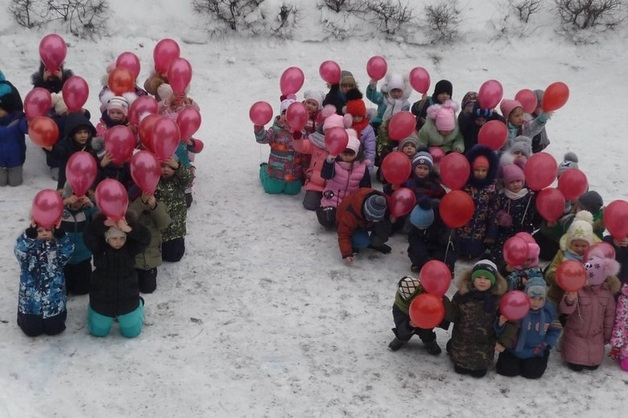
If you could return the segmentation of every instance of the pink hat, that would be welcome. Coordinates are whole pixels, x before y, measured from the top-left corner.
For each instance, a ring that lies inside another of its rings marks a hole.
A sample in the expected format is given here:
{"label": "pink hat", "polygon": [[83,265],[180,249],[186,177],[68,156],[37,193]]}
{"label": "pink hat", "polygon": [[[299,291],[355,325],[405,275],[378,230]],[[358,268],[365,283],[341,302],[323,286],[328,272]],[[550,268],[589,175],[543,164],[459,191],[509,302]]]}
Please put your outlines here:
{"label": "pink hat", "polygon": [[508,120],[510,115],[514,109],[515,110],[518,107],[523,107],[521,103],[517,100],[503,99],[500,105],[500,110],[503,116],[506,120]]}
{"label": "pink hat", "polygon": [[358,154],[360,147],[361,143],[357,137],[357,132],[353,129],[346,129],[349,138],[347,144],[346,149],[350,149],[354,151],[356,155]]}
{"label": "pink hat", "polygon": [[520,180],[525,182],[525,177],[524,172],[518,165],[514,164],[509,164],[503,167],[503,180],[505,185],[507,185],[514,181]]}
{"label": "pink hat", "polygon": [[438,113],[435,120],[435,124],[438,130],[444,132],[453,131],[455,127],[455,116],[453,111],[447,108],[442,108]]}
{"label": "pink hat", "polygon": [[114,96],[108,100],[106,107],[107,111],[114,110],[118,110],[126,116],[128,115],[129,104],[126,98],[121,96]]}
{"label": "pink hat", "polygon": [[615,259],[599,257],[597,255],[593,255],[583,264],[586,270],[590,285],[600,285],[605,281],[607,277],[615,275],[619,273],[620,267],[619,263]]}

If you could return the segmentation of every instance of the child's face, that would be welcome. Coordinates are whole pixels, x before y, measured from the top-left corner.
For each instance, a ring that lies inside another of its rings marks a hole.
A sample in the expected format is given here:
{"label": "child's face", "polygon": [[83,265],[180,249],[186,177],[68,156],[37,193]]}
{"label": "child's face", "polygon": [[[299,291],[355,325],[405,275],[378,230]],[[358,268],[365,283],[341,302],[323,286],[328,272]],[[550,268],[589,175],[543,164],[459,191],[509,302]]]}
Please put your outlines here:
{"label": "child's face", "polygon": [[397,88],[390,90],[389,94],[393,99],[398,100],[402,98],[403,96],[403,91],[400,89],[395,89]]}
{"label": "child's face", "polygon": [[421,164],[417,164],[414,170],[415,175],[419,178],[424,178],[428,176],[430,171],[429,167],[427,165]]}
{"label": "child's face", "polygon": [[515,159],[515,161],[518,160],[526,160],[527,158],[524,152],[520,150],[517,150],[512,153]]}
{"label": "child's face", "polygon": [[161,177],[164,178],[169,178],[173,176],[175,172],[175,170],[167,164],[163,163],[165,164],[161,164]]}
{"label": "child's face", "polygon": [[74,141],[78,143],[78,144],[85,145],[87,142],[89,138],[90,134],[89,130],[86,128],[78,128],[74,134]]}
{"label": "child's face", "polygon": [[354,83],[343,83],[340,85],[340,89],[343,94],[345,94],[350,90],[356,87]]}
{"label": "child's face", "polygon": [[473,170],[473,174],[475,179],[481,180],[486,178],[488,173],[488,169],[485,167],[475,167]]}
{"label": "child's face", "polygon": [[524,124],[524,112],[522,108],[521,107],[517,107],[510,113],[509,118],[509,122],[513,125],[518,127]]}
{"label": "child's face", "polygon": [[450,100],[451,96],[450,97],[449,93],[443,92],[441,93],[439,93],[436,97],[437,102],[442,104],[443,103],[448,100]]}
{"label": "child's face", "polygon": [[318,110],[318,102],[317,104],[316,100],[310,99],[306,99],[304,103],[305,106],[307,111],[310,113],[316,113]]}
{"label": "child's face", "polygon": [[532,310],[536,310],[540,309],[544,306],[545,302],[545,298],[541,296],[531,296],[529,297],[530,301],[530,307]]}
{"label": "child's face", "polygon": [[37,239],[40,240],[45,241],[49,241],[53,239],[53,234],[51,229],[41,227],[37,227]]}
{"label": "child's face", "polygon": [[118,122],[123,121],[126,117],[123,112],[118,109],[112,109],[107,111],[108,115],[111,119],[112,120]]}
{"label": "child's face", "polygon": [[356,159],[357,155],[353,150],[349,149],[346,149],[339,155],[341,160],[345,162],[351,162]]}
{"label": "child's face", "polygon": [[570,244],[570,250],[574,253],[580,256],[584,255],[584,254],[589,247],[589,243],[587,241],[580,239],[575,239],[577,240],[572,240]]}
{"label": "child's face", "polygon": [[532,115],[534,116],[538,116],[539,115],[543,112],[542,103],[536,107]]}
{"label": "child's face", "polygon": [[477,276],[473,281],[473,285],[477,290],[482,291],[486,291],[490,289],[492,285],[490,280],[485,276]]}
{"label": "child's face", "polygon": [[402,152],[407,155],[407,156],[412,157],[417,154],[417,148],[411,143],[406,143],[402,149]]}
{"label": "child's face", "polygon": [[126,240],[126,236],[115,236],[117,237],[112,237],[107,240],[108,244],[113,248],[116,249],[120,249],[125,244]]}
{"label": "child's face", "polygon": [[5,109],[0,108],[0,118],[3,117],[7,116],[8,114],[9,113],[4,110]]}
{"label": "child's face", "polygon": [[360,123],[364,120],[364,116],[360,115],[352,115],[352,119],[354,124],[356,123]]}
{"label": "child's face", "polygon": [[284,110],[280,115],[280,121],[284,123],[287,123],[287,110]]}
{"label": "child's face", "polygon": [[506,185],[506,188],[510,191],[514,193],[517,193],[523,189],[524,184],[522,180],[514,180],[516,181],[512,181]]}

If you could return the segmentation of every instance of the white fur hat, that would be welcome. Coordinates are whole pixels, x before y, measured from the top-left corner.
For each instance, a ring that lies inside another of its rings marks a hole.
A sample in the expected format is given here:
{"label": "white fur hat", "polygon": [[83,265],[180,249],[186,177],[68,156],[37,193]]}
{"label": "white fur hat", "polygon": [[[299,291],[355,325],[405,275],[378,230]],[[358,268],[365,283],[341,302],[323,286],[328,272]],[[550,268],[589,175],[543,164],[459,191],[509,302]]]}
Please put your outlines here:
{"label": "white fur hat", "polygon": [[304,99],[307,100],[313,100],[317,102],[318,104],[318,110],[322,109],[323,105],[323,102],[325,98],[325,94],[321,91],[315,90],[306,90],[304,94]]}
{"label": "white fur hat", "polygon": [[126,237],[127,234],[123,231],[117,228],[112,226],[106,232],[105,230],[104,237],[106,242],[108,242],[110,238],[122,237]]}
{"label": "white fur hat", "polygon": [[391,74],[388,78],[387,85],[389,90],[397,89],[401,90],[405,90],[405,83],[402,75],[401,74],[393,73],[395,74]]}
{"label": "white fur hat", "polygon": [[68,109],[63,99],[62,93],[60,92],[58,93],[52,93],[51,95],[52,101],[52,105],[54,108],[56,114],[60,116],[63,115],[68,112]]}

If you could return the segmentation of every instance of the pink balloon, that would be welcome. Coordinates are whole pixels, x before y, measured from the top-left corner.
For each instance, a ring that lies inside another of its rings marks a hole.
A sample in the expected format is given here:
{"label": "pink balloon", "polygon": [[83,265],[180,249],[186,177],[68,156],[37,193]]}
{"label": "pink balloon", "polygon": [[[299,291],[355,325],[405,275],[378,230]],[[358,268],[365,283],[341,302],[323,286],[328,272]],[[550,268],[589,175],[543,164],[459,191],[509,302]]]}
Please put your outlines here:
{"label": "pink balloon", "polygon": [[393,116],[390,120],[389,125],[389,138],[393,140],[399,141],[407,137],[414,132],[416,125],[416,119],[414,115],[409,111],[400,111]]}
{"label": "pink balloon", "polygon": [[539,214],[547,221],[553,222],[559,219],[562,215],[565,203],[565,198],[559,190],[555,188],[547,188],[540,191],[537,195],[535,205]]}
{"label": "pink balloon", "polygon": [[532,114],[536,108],[538,103],[538,99],[535,92],[529,89],[521,89],[515,96],[515,100],[519,101],[525,113]]}
{"label": "pink balloon", "polygon": [[522,267],[526,262],[528,258],[528,251],[529,251],[527,242],[523,238],[514,236],[506,240],[503,246],[503,258],[510,266],[515,267]]}
{"label": "pink balloon", "polygon": [[628,237],[628,202],[621,200],[614,200],[604,208],[603,219],[604,223],[610,234],[614,239],[621,240]]}
{"label": "pink balloon", "polygon": [[32,203],[31,212],[33,220],[36,224],[44,228],[49,229],[56,225],[60,222],[63,211],[63,200],[57,191],[50,189],[44,189],[37,193]]}
{"label": "pink balloon", "polygon": [[417,92],[421,93],[425,93],[429,90],[430,82],[430,77],[428,71],[421,67],[416,67],[411,70],[409,77],[409,81],[411,85]]}
{"label": "pink balloon", "polygon": [[572,201],[577,199],[588,190],[588,181],[586,175],[578,168],[566,170],[559,178],[557,187],[563,194],[566,200]]}
{"label": "pink balloon", "polygon": [[151,96],[146,95],[139,97],[131,103],[128,114],[128,118],[130,125],[138,126],[140,122],[140,116],[146,113],[151,114],[158,114],[158,102]]}
{"label": "pink balloon", "polygon": [[114,221],[118,221],[124,217],[128,206],[128,195],[126,190],[122,184],[117,180],[108,178],[100,182],[96,188],[95,193],[95,198],[97,206],[104,215]]}
{"label": "pink balloon", "polygon": [[328,151],[331,156],[336,156],[343,152],[347,147],[348,142],[349,138],[346,130],[337,126],[330,129],[327,129],[325,133],[325,144]]}
{"label": "pink balloon", "polygon": [[383,78],[386,74],[387,70],[387,62],[383,57],[379,56],[372,56],[368,61],[366,67],[367,73],[371,79],[375,80],[379,80]]}
{"label": "pink balloon", "polygon": [[192,71],[191,64],[185,58],[177,58],[172,61],[167,73],[168,81],[174,93],[178,95],[184,94],[191,81],[192,75]]}
{"label": "pink balloon", "polygon": [[268,103],[264,101],[259,101],[254,103],[251,107],[249,111],[249,117],[251,121],[254,125],[263,126],[268,123],[272,120],[273,112],[272,106]]}
{"label": "pink balloon", "polygon": [[116,67],[125,68],[130,71],[135,80],[139,76],[141,67],[139,58],[135,54],[131,52],[124,52],[119,55],[116,61]]}
{"label": "pink balloon", "polygon": [[52,105],[52,100],[50,92],[44,88],[39,87],[35,87],[27,94],[24,100],[24,111],[28,120],[30,120],[38,116],[46,116]]}
{"label": "pink balloon", "polygon": [[530,301],[528,296],[524,292],[517,290],[512,290],[505,294],[500,301],[500,313],[506,317],[509,321],[516,321],[525,317],[528,313],[530,309]]}
{"label": "pink balloon", "polygon": [[155,123],[152,129],[151,136],[151,148],[156,158],[160,161],[166,161],[173,155],[177,148],[180,140],[180,133],[176,122],[162,115]]}
{"label": "pink balloon", "polygon": [[160,164],[152,153],[146,150],[142,150],[132,155],[130,163],[130,172],[133,180],[144,193],[153,194],[156,188],[160,178],[161,170]]}
{"label": "pink balloon", "polygon": [[545,152],[540,152],[532,155],[527,161],[524,167],[524,171],[526,182],[529,188],[535,191],[541,190],[549,186],[556,179],[558,166],[553,156]]}
{"label": "pink balloon", "polygon": [[452,273],[448,266],[443,262],[439,260],[431,260],[424,264],[420,271],[419,276],[422,285],[427,293],[440,297],[444,296],[449,288],[452,280]]}
{"label": "pink balloon", "polygon": [[162,74],[166,74],[172,62],[180,56],[180,49],[178,44],[172,39],[167,38],[159,41],[155,47],[153,52],[154,66],[157,73]]}
{"label": "pink balloon", "polygon": [[89,153],[85,151],[78,151],[70,156],[66,165],[66,178],[74,194],[80,197],[84,196],[93,184],[96,178],[97,172],[97,164],[95,158]]}
{"label": "pink balloon", "polygon": [[124,125],[116,125],[107,130],[104,136],[104,141],[105,151],[111,155],[113,163],[117,164],[121,164],[129,160],[137,144],[135,136],[131,129]]}
{"label": "pink balloon", "polygon": [[389,206],[391,215],[395,217],[400,217],[406,215],[411,212],[416,204],[416,195],[413,190],[406,187],[400,187],[394,191],[388,200],[388,206]]}
{"label": "pink balloon", "polygon": [[508,129],[506,124],[500,120],[491,120],[482,125],[478,133],[478,143],[485,145],[495,151],[500,150],[505,145],[508,138]]}
{"label": "pink balloon", "polygon": [[503,95],[503,88],[500,82],[496,80],[488,80],[482,84],[478,93],[478,100],[482,109],[494,109],[499,103],[502,99]]}
{"label": "pink balloon", "polygon": [[179,128],[181,137],[182,140],[186,140],[196,133],[200,127],[201,123],[201,115],[199,111],[192,106],[187,105],[178,114],[176,122]]}
{"label": "pink balloon", "polygon": [[76,112],[80,111],[86,102],[89,95],[89,88],[87,83],[81,76],[73,76],[65,80],[67,81],[63,84],[62,91],[63,99],[68,109],[68,112]]}
{"label": "pink balloon", "polygon": [[410,176],[412,168],[410,160],[407,155],[400,151],[393,151],[384,157],[381,166],[382,175],[388,182],[394,185],[399,185],[406,181]]}
{"label": "pink balloon", "polygon": [[303,129],[307,123],[308,117],[308,113],[306,107],[300,102],[293,102],[288,108],[286,114],[286,118],[291,128],[295,131],[299,131]]}
{"label": "pink balloon", "polygon": [[339,65],[334,61],[329,60],[322,62],[319,68],[319,74],[324,81],[330,84],[338,84],[341,79],[341,69]]}
{"label": "pink balloon", "polygon": [[440,166],[441,162],[442,164],[442,160],[445,156],[445,153],[442,147],[430,147],[429,150],[430,155],[432,156],[433,160],[435,166]]}
{"label": "pink balloon", "polygon": [[303,72],[300,68],[292,66],[286,69],[282,74],[280,78],[280,88],[282,95],[286,95],[296,94],[300,90],[303,85],[305,77]]}
{"label": "pink balloon", "polygon": [[55,72],[60,69],[66,57],[67,51],[67,47],[63,38],[55,34],[49,34],[42,38],[39,45],[39,52],[40,58],[43,63],[45,68],[50,72]]}
{"label": "pink balloon", "polygon": [[469,162],[465,156],[459,153],[451,153],[444,156],[441,162],[440,169],[441,178],[444,185],[453,190],[461,189],[467,182],[471,172]]}

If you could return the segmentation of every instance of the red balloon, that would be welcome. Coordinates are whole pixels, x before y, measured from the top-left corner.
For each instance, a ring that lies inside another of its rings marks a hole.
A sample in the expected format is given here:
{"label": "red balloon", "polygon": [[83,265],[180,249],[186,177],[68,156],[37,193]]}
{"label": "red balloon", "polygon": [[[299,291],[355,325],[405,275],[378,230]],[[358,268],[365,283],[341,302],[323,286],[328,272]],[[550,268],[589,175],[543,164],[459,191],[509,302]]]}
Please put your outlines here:
{"label": "red balloon", "polygon": [[57,142],[59,135],[59,130],[57,124],[50,118],[46,116],[38,116],[29,121],[28,128],[28,133],[32,142],[39,146],[43,147],[52,146]]}
{"label": "red balloon", "polygon": [[586,285],[587,277],[587,273],[583,264],[576,260],[564,260],[557,266],[556,273],[557,284],[564,290],[568,292],[576,292]]}
{"label": "red balloon", "polygon": [[529,188],[535,191],[541,190],[549,186],[556,179],[558,168],[556,161],[553,156],[545,152],[540,152],[532,155],[527,161],[524,168],[524,171],[526,182]]}
{"label": "red balloon", "polygon": [[145,148],[152,151],[152,132],[155,124],[162,116],[155,114],[150,114],[142,119],[140,123],[138,132],[142,146]]}
{"label": "red balloon", "polygon": [[27,94],[24,100],[24,111],[26,116],[29,121],[38,116],[46,116],[52,105],[52,99],[49,91],[40,87],[35,87]]}
{"label": "red balloon", "polygon": [[172,62],[180,56],[180,49],[178,44],[174,40],[166,38],[159,41],[155,47],[153,52],[154,66],[157,73],[162,74],[166,74]]}
{"label": "red balloon", "polygon": [[119,68],[125,68],[130,71],[134,79],[137,79],[140,73],[140,61],[138,57],[134,53],[130,52],[124,52],[119,55],[116,61],[115,66]]}
{"label": "red balloon", "polygon": [[565,202],[565,198],[559,190],[555,188],[547,188],[540,191],[537,195],[535,204],[538,212],[547,221],[553,222],[559,219],[563,213]]}
{"label": "red balloon", "polygon": [[518,290],[511,290],[502,297],[499,304],[501,314],[511,321],[516,321],[524,318],[528,313],[530,309],[530,301],[527,294]]}
{"label": "red balloon", "polygon": [[57,191],[50,189],[44,189],[37,193],[32,203],[31,212],[33,220],[37,225],[47,229],[50,229],[60,222],[63,211],[63,200]]}
{"label": "red balloon", "polygon": [[526,262],[528,258],[528,244],[523,238],[514,236],[509,238],[504,242],[503,249],[503,258],[510,266],[515,267],[522,267]]}
{"label": "red balloon", "polygon": [[176,58],[171,63],[167,73],[168,81],[175,95],[181,95],[185,93],[191,81],[192,75],[192,68],[190,62],[183,58]]}
{"label": "red balloon", "polygon": [[249,117],[251,121],[254,125],[263,126],[268,123],[272,120],[273,112],[272,106],[268,103],[264,101],[259,101],[254,103],[251,107],[249,111]]}
{"label": "red balloon", "polygon": [[431,329],[439,325],[443,320],[445,316],[445,311],[442,299],[436,295],[424,293],[415,297],[410,304],[409,309],[409,315],[411,320],[418,328],[427,329]]}
{"label": "red balloon", "polygon": [[452,279],[452,273],[448,266],[443,262],[439,260],[431,260],[426,263],[422,267],[419,275],[421,283],[427,293],[440,297],[444,296],[449,289]]}
{"label": "red balloon", "polygon": [[414,191],[406,187],[402,187],[395,190],[389,198],[388,201],[388,206],[389,206],[391,215],[395,217],[400,217],[406,215],[411,212],[416,204],[416,195]]}
{"label": "red balloon", "polygon": [[117,180],[108,178],[100,182],[96,188],[95,193],[95,198],[97,206],[104,215],[114,221],[117,221],[123,218],[128,207],[128,195],[126,190],[122,184]]}
{"label": "red balloon", "polygon": [[371,79],[375,80],[379,80],[383,78],[386,74],[387,70],[387,62],[383,57],[379,56],[372,56],[368,61],[366,67],[367,73]]}
{"label": "red balloon", "polygon": [[563,107],[566,103],[569,97],[569,90],[568,86],[564,83],[560,82],[556,82],[551,84],[545,89],[542,102],[543,112],[551,112],[559,109]]}
{"label": "red balloon", "polygon": [[499,103],[502,99],[503,95],[503,88],[500,82],[496,80],[488,80],[482,84],[478,93],[478,100],[482,109],[494,109]]}
{"label": "red balloon", "polygon": [[617,240],[621,240],[628,236],[628,202],[621,200],[614,200],[604,209],[603,217],[604,223],[611,236]]}
{"label": "red balloon", "polygon": [[538,101],[538,97],[537,99],[536,93],[529,89],[522,89],[516,94],[514,99],[518,101],[522,106],[525,113],[532,114],[537,107]]}
{"label": "red balloon", "polygon": [[40,58],[46,69],[50,72],[55,72],[60,69],[66,57],[67,51],[67,47],[63,38],[55,34],[49,34],[42,38],[39,45],[39,52]]}
{"label": "red balloon", "polygon": [[146,96],[141,96],[134,100],[130,105],[128,114],[128,118],[130,125],[136,126],[140,124],[140,117],[145,113],[154,114],[158,114],[158,102],[152,96],[144,95]]}
{"label": "red balloon", "polygon": [[444,197],[441,200],[439,210],[441,218],[448,227],[454,229],[459,228],[467,224],[471,219],[475,210],[475,206],[472,198],[466,193],[460,190],[453,190],[446,193]]}
{"label": "red balloon", "polygon": [[470,166],[469,162],[465,156],[459,153],[451,153],[444,156],[441,161],[440,172],[443,184],[452,190],[457,190],[462,188],[467,182],[471,172]]}
{"label": "red balloon", "polygon": [[93,184],[96,178],[97,172],[97,165],[96,161],[92,155],[85,151],[78,151],[69,157],[66,167],[66,178],[74,194],[80,197],[84,196]]}
{"label": "red balloon", "polygon": [[87,83],[81,76],[72,76],[66,80],[62,88],[62,93],[63,99],[68,109],[68,112],[76,112],[80,111],[86,102],[89,95],[89,88]]}
{"label": "red balloon", "polygon": [[178,146],[180,138],[180,133],[176,122],[164,116],[161,116],[155,122],[151,134],[151,149],[158,161],[165,161],[172,157]]}
{"label": "red balloon", "polygon": [[328,151],[331,156],[336,156],[343,152],[347,147],[349,138],[347,133],[345,129],[336,126],[325,131],[325,144]]}
{"label": "red balloon", "polygon": [[307,123],[308,117],[308,112],[306,108],[303,103],[299,102],[293,102],[288,108],[286,114],[286,118],[289,125],[294,131],[299,131],[303,129]]}
{"label": "red balloon", "polygon": [[153,194],[156,188],[160,178],[161,170],[160,164],[152,153],[145,150],[136,152],[131,158],[130,165],[130,172],[133,180],[144,193]]}
{"label": "red balloon", "polygon": [[332,85],[340,83],[341,77],[341,68],[336,62],[329,60],[322,62],[319,68],[319,74],[324,81]]}
{"label": "red balloon", "polygon": [[411,85],[417,92],[425,94],[429,90],[430,82],[430,77],[428,71],[421,67],[415,67],[410,71],[409,80]]}
{"label": "red balloon", "polygon": [[382,176],[390,183],[394,185],[399,185],[406,181],[410,176],[412,168],[410,160],[407,155],[400,151],[394,151],[385,156],[381,165]]}
{"label": "red balloon", "polygon": [[296,67],[288,67],[282,74],[280,78],[280,88],[282,95],[286,95],[296,94],[301,88],[304,82],[304,73],[300,68]]}
{"label": "red balloon", "polygon": [[486,146],[490,148],[494,151],[498,151],[505,145],[508,138],[508,128],[506,124],[499,120],[491,120],[482,125],[478,133],[478,143]]}
{"label": "red balloon", "polygon": [[105,150],[112,158],[113,163],[117,164],[121,164],[129,160],[136,146],[136,139],[131,129],[124,125],[117,125],[110,128],[105,132],[104,141]]}
{"label": "red balloon", "polygon": [[594,243],[586,250],[582,259],[587,260],[593,256],[597,256],[601,258],[615,259],[616,255],[615,250],[612,245],[606,242],[601,242],[599,243]]}
{"label": "red balloon", "polygon": [[402,111],[397,113],[390,119],[389,126],[389,138],[393,140],[399,141],[407,137],[412,134],[415,130],[416,124],[416,119],[414,115],[409,111]]}
{"label": "red balloon", "polygon": [[580,169],[571,169],[565,171],[559,178],[557,187],[563,194],[566,200],[572,201],[577,199],[588,190],[588,181],[586,175]]}
{"label": "red balloon", "polygon": [[179,128],[181,137],[184,140],[189,138],[197,132],[200,127],[201,123],[201,114],[195,107],[188,105],[181,110],[177,116],[176,122]]}
{"label": "red balloon", "polygon": [[108,80],[108,85],[111,91],[115,94],[119,96],[127,92],[133,92],[135,88],[135,84],[136,80],[132,73],[129,69],[121,67],[116,67],[109,73]]}

